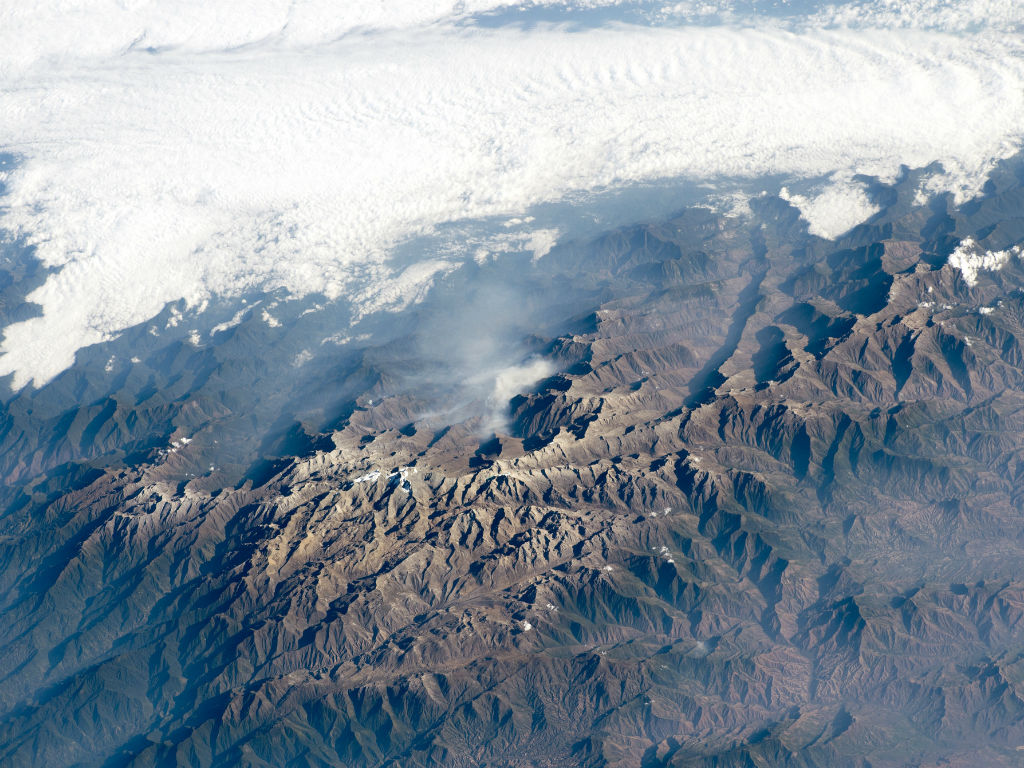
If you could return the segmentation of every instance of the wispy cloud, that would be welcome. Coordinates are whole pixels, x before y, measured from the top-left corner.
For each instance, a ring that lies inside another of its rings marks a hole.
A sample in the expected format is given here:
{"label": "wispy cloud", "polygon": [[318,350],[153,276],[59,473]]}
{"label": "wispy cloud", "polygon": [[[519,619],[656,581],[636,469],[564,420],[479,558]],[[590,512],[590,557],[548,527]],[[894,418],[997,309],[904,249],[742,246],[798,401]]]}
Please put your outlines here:
{"label": "wispy cloud", "polygon": [[491,410],[485,425],[486,429],[494,430],[507,428],[509,401],[518,394],[528,390],[536,384],[554,373],[556,369],[551,362],[543,358],[535,357],[520,364],[508,366],[497,371],[494,375],[493,389],[487,401]]}

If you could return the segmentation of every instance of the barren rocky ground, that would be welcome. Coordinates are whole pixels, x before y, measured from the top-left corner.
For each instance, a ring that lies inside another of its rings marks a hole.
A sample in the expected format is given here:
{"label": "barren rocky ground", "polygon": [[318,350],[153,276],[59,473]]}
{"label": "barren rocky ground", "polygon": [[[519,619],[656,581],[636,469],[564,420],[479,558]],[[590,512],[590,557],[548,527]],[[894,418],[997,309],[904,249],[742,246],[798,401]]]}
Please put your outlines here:
{"label": "barren rocky ground", "polygon": [[[239,357],[223,354],[198,376],[183,347],[163,351],[164,379],[98,385],[66,377],[54,385],[97,395],[73,410],[47,404],[45,392],[5,403],[1,440],[7,480],[0,535],[0,764],[15,766],[939,766],[1019,766],[1024,745],[1024,266],[1013,248],[1024,241],[1024,187],[1009,169],[994,176],[983,200],[958,208],[949,200],[915,206],[913,176],[875,191],[883,212],[834,243],[809,236],[795,209],[776,197],[755,198],[749,218],[701,210],[560,247],[539,262],[530,295],[550,309],[564,281],[576,281],[562,308],[534,324],[521,344],[552,364],[553,374],[502,404],[496,427],[481,404],[456,407],[438,377],[426,376],[420,337],[453,295],[468,302],[502,265],[477,265],[453,276],[401,331],[316,374],[339,394],[317,423],[286,418],[302,393],[259,396],[269,412],[285,414],[273,439],[240,439],[257,409],[230,382],[273,378],[236,362],[258,331],[245,324],[231,331]],[[972,270],[949,258],[959,247],[970,256],[1006,252],[1000,268]],[[25,411],[50,408],[34,434]]]}

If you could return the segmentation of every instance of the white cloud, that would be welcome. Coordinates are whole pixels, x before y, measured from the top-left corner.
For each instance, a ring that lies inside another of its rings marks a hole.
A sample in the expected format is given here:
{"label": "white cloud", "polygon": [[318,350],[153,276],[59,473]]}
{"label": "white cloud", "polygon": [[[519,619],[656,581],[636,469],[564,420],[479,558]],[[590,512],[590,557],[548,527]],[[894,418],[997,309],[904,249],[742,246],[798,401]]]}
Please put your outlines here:
{"label": "white cloud", "polygon": [[482,371],[477,374],[477,380],[493,376],[493,384],[488,400],[491,410],[484,425],[485,429],[492,430],[504,429],[507,425],[509,401],[517,395],[526,391],[531,387],[554,373],[557,368],[548,360],[538,357],[516,365],[507,366],[496,371]]}
{"label": "white cloud", "polygon": [[879,208],[870,201],[862,184],[853,181],[847,178],[836,178],[814,194],[806,195],[792,194],[785,188],[781,191],[781,196],[799,209],[803,218],[808,222],[808,229],[811,233],[827,239],[832,239],[841,235],[878,212]]}
{"label": "white cloud", "polygon": [[1019,30],[1024,21],[1019,0],[852,0],[854,1],[827,5],[812,19],[818,23],[825,21],[830,23],[858,26],[877,26],[890,28],[896,26],[955,31],[975,30],[980,27],[990,30]]}
{"label": "white cloud", "polygon": [[497,372],[495,376],[493,388],[490,399],[496,406],[504,407],[515,396],[553,373],[555,369],[551,362],[542,358],[536,358],[519,365],[510,366]]}
{"label": "white cloud", "polygon": [[1021,247],[1017,246],[1009,250],[995,251],[980,251],[972,238],[967,238],[959,244],[950,256],[947,263],[954,268],[959,269],[965,282],[970,287],[977,286],[979,271],[998,271],[1006,265],[1012,256],[1019,256],[1022,251]]}
{"label": "white cloud", "polygon": [[256,47],[269,48],[316,46],[348,35],[427,24],[446,18],[484,12],[515,4],[504,0],[388,0],[384,2],[337,3],[332,0],[220,0],[211,4],[189,0],[85,0],[20,3],[7,0],[0,5],[0,44],[4,49],[0,72],[26,67],[41,61],[64,62],[112,57],[128,51],[173,51],[195,53]]}
{"label": "white cloud", "polygon": [[[487,29],[453,26],[453,15],[504,7],[494,0],[333,4],[266,0],[205,4],[173,0],[161,2],[18,3],[0,0],[0,150],[17,154],[20,163],[0,178],[8,186],[0,226],[32,242],[46,265],[62,268],[29,296],[44,315],[4,329],[0,374],[14,372],[16,386],[44,382],[71,364],[76,350],[157,314],[171,300],[197,306],[211,295],[275,288],[352,297],[364,311],[405,306],[451,264],[436,254],[396,275],[384,260],[391,247],[448,221],[524,214],[531,206],[583,193],[667,178],[852,175],[893,176],[901,166],[943,161],[950,173],[933,183],[969,196],[994,161],[1017,150],[1024,121],[1024,65],[1019,37],[982,30],[952,35],[943,30],[944,8],[976,9],[978,2],[903,5],[916,23],[891,22],[901,30],[765,26],[646,27],[625,25],[579,30],[551,26]],[[804,214],[819,232],[832,232],[871,210],[854,187],[840,184],[804,201]],[[858,6],[861,19],[871,19],[893,3]],[[998,18],[1004,27],[1021,14],[1007,5]]]}

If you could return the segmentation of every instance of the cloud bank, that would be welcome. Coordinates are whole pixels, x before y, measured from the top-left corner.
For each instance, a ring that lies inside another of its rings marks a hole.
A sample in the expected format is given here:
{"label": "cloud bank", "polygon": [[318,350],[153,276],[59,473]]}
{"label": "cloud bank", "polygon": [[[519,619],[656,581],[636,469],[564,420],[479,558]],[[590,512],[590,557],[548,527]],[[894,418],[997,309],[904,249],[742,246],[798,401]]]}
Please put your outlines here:
{"label": "cloud bank", "polygon": [[[858,172],[890,179],[901,166],[941,162],[948,172],[931,186],[970,197],[996,159],[1018,152],[1024,121],[1024,42],[1014,30],[1024,12],[994,0],[995,22],[971,21],[980,2],[932,3],[921,0],[828,6],[798,22],[771,20],[706,24],[474,25],[466,18],[510,5],[496,2],[390,2],[338,10],[333,3],[293,4],[269,0],[207,4],[179,1],[0,4],[0,149],[19,158],[1,177],[0,228],[25,241],[54,273],[28,298],[41,306],[42,316],[4,328],[0,375],[12,373],[14,386],[41,385],[73,363],[75,351],[156,315],[168,302],[275,289],[350,298],[362,312],[405,306],[451,264],[434,252],[400,271],[386,260],[394,246],[450,222],[524,215],[533,205],[567,199],[585,207],[588,194],[663,179],[723,180],[781,174],[795,178],[833,178],[814,196],[792,196],[817,233],[835,234],[872,210],[850,179]],[[532,236],[524,217],[520,235]]]}

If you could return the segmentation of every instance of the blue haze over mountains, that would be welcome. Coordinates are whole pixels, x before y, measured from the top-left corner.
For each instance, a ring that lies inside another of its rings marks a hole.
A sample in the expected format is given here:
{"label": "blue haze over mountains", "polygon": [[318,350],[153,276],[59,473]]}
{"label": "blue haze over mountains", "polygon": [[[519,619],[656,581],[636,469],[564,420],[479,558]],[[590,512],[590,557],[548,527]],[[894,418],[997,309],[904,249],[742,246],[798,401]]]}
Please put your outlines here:
{"label": "blue haze over mountains", "polygon": [[[540,189],[526,208],[472,216],[480,190],[395,239],[380,259],[338,261],[345,288],[253,278],[312,222],[269,219],[250,262],[229,263],[240,289],[215,285],[199,299],[183,290],[142,323],[95,314],[100,343],[79,344],[70,368],[31,380],[17,365],[0,386],[0,766],[203,766],[718,768],[1020,765],[1024,736],[1024,156],[1002,152],[863,174],[857,156],[843,169],[767,162],[702,177],[649,171]],[[1011,49],[1021,30],[1010,4],[992,2],[989,30],[976,3],[746,3],[560,3],[523,8],[482,2],[399,31],[426,48],[510,29],[553,35],[694,26],[727,36],[766,29],[779,51],[816,23],[829,34],[902,20],[912,42],[935,28],[943,46],[962,34]],[[44,141],[0,140],[0,220],[21,222],[0,243],[0,328],[52,315],[52,279],[78,268],[86,281],[122,280],[128,304],[144,257],[130,254],[113,273],[82,249],[59,265],[52,256],[79,199],[46,197]],[[293,55],[286,23],[280,33],[195,55],[196,71],[221,55]],[[642,134],[628,153],[607,137],[609,157],[625,165],[667,148]],[[143,40],[119,54],[141,71],[172,49]],[[97,221],[131,221],[132,206],[97,192]],[[535,70],[524,94],[591,83],[585,76],[544,79]],[[341,45],[388,40],[387,25],[339,32]],[[2,349],[45,372],[46,335],[29,348]],[[68,191],[93,155],[57,152],[70,173]],[[191,190],[192,215],[226,190]],[[994,94],[1013,74],[982,61]],[[528,165],[506,136],[507,175]],[[0,100],[16,91],[0,65]],[[621,81],[659,86],[649,71]],[[453,84],[441,105],[464,98]]]}
{"label": "blue haze over mountains", "polygon": [[[392,765],[796,765],[1013,764],[1022,728],[1018,709],[1020,537],[1016,422],[1024,364],[1016,339],[1024,271],[1016,260],[969,287],[947,259],[963,239],[997,251],[1024,241],[1020,166],[1015,160],[994,173],[985,197],[964,206],[912,203],[917,173],[872,189],[884,210],[835,243],[810,236],[796,209],[777,197],[754,198],[751,219],[731,219],[699,207],[559,246],[538,261],[526,254],[460,267],[409,310],[363,320],[356,343],[332,345],[295,369],[290,361],[344,317],[344,307],[303,314],[317,300],[252,295],[253,311],[200,345],[149,333],[150,322],[82,355],[74,368],[39,390],[24,390],[5,402],[4,601],[4,755],[13,765]],[[497,370],[540,357],[552,361],[551,374],[504,403],[501,423],[487,422],[489,383],[468,383],[474,368]],[[341,588],[324,613],[305,596],[329,583]],[[229,306],[207,310],[206,328],[235,315]],[[106,361],[132,354],[144,362],[107,371]],[[276,328],[258,316],[275,299]],[[295,539],[281,566],[280,538]]]}

